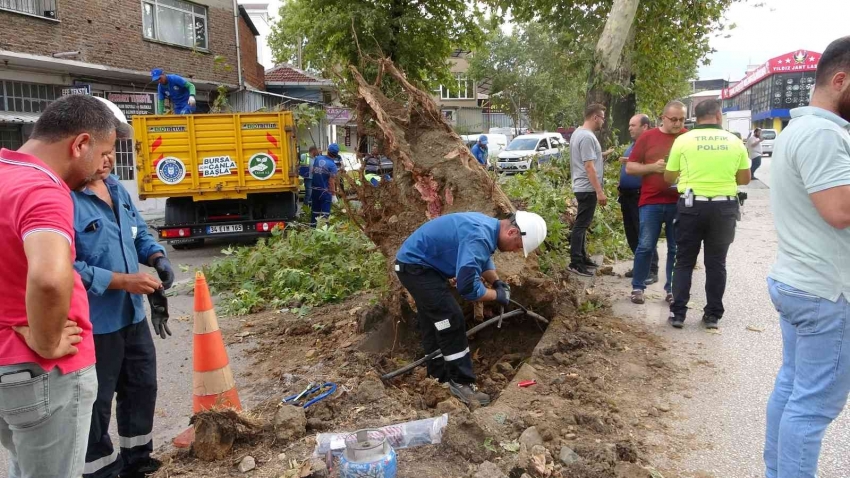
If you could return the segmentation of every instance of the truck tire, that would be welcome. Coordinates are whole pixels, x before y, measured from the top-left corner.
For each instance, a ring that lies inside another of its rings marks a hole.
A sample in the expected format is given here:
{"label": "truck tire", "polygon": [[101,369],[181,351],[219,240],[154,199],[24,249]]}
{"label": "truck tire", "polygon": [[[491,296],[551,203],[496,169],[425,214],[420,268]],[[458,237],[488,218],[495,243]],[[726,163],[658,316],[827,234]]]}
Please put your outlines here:
{"label": "truck tire", "polygon": [[[192,224],[196,222],[195,205],[191,198],[168,198],[166,201],[165,214],[165,227],[178,226]],[[172,247],[176,250],[184,250],[197,248],[203,245],[205,239],[192,239],[177,244],[171,243]]]}

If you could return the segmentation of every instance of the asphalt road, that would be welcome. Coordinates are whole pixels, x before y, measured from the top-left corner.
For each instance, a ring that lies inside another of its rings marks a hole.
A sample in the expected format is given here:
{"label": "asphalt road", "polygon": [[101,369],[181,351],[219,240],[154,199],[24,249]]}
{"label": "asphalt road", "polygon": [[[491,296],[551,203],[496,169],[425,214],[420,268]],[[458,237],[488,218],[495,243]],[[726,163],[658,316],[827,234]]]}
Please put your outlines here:
{"label": "asphalt road", "polygon": [[[655,458],[660,467],[677,470],[672,476],[681,477],[754,478],[763,477],[762,453],[766,405],[781,359],[781,335],[778,315],[772,305],[767,291],[766,277],[775,257],[777,245],[773,220],[769,207],[769,189],[759,181],[747,187],[749,198],[727,261],[728,281],[724,303],[727,312],[720,324],[721,335],[708,334],[700,324],[701,310],[705,303],[704,274],[700,259],[692,287],[691,311],[683,330],[675,330],[666,323],[669,310],[663,300],[661,284],[651,286],[646,305],[636,307],[628,299],[630,285],[625,278],[604,278],[605,286],[621,292],[613,305],[616,314],[641,320],[666,339],[677,364],[687,371],[687,390],[670,391],[671,410],[668,431],[657,435],[653,441],[665,451]],[[845,478],[850,476],[850,415],[845,410],[827,431],[820,460],[819,478]],[[756,176],[769,183],[770,159],[766,159]],[[616,271],[624,272],[631,264],[618,264]],[[660,245],[658,254],[666,253],[666,245]],[[762,332],[746,330],[748,326]]]}
{"label": "asphalt road", "polygon": [[[195,271],[221,255],[220,250],[225,247],[226,243],[212,243],[199,249],[184,251],[178,251],[166,245],[168,255],[175,269],[176,277],[175,287],[180,294],[169,298],[169,326],[173,335],[164,340],[155,335],[154,340],[157,351],[158,394],[153,432],[155,449],[169,445],[172,438],[187,428],[192,414],[192,329],[193,298],[192,287]],[[250,344],[246,343],[228,346],[227,350],[233,370],[239,385],[239,375],[245,370],[244,351]],[[7,456],[5,450],[0,450],[0,478],[7,478]],[[250,395],[242,393],[240,397],[242,404],[249,407],[254,403]],[[117,431],[113,408],[113,416],[111,427],[113,441],[117,446]],[[219,321],[239,319],[220,317]],[[188,268],[185,272],[181,270],[181,265]],[[143,268],[153,273],[153,269]]]}

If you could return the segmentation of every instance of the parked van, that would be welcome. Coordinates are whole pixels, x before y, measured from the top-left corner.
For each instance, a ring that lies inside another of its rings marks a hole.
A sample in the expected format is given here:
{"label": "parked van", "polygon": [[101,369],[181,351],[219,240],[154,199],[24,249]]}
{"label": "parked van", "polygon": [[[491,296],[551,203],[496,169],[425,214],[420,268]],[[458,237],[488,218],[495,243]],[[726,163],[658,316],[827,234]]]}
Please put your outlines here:
{"label": "parked van", "polygon": [[775,140],[778,132],[774,129],[761,129],[761,137],[763,140],[761,144],[762,146],[763,155],[768,156],[772,156],[773,149]]}
{"label": "parked van", "polygon": [[503,172],[520,172],[536,168],[541,164],[560,157],[562,148],[567,144],[560,133],[537,133],[535,134],[521,135],[514,138],[503,152],[499,154],[497,170]]}

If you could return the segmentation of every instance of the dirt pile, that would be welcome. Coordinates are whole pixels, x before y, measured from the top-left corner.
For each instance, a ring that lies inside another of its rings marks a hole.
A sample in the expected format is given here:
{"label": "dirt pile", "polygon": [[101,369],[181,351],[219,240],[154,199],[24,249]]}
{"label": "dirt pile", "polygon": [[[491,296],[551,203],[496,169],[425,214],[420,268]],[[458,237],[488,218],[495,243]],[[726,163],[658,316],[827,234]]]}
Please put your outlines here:
{"label": "dirt pile", "polygon": [[[504,323],[501,330],[493,327],[477,335],[471,343],[480,385],[495,398],[491,406],[470,410],[449,395],[447,388],[426,376],[423,368],[384,384],[378,377],[421,356],[417,342],[402,339],[403,334],[390,339],[384,353],[366,353],[357,348],[381,330],[365,334],[358,332],[358,315],[374,298],[364,295],[343,303],[314,310],[304,318],[290,312],[250,316],[241,321],[222,320],[222,328],[227,341],[255,340],[253,370],[236,378],[242,393],[260,393],[268,399],[250,412],[263,422],[261,434],[242,440],[238,436],[224,458],[208,464],[190,452],[179,452],[166,458],[170,463],[157,477],[241,476],[237,464],[248,454],[257,462],[252,477],[299,476],[301,468],[310,468],[316,433],[350,431],[368,427],[378,427],[449,413],[450,418],[441,445],[399,450],[399,475],[425,478],[470,477],[479,472],[478,464],[489,461],[508,477],[637,477],[650,450],[643,437],[650,433],[664,433],[657,406],[664,401],[660,393],[676,381],[676,371],[666,365],[664,346],[638,325],[630,325],[598,311],[593,315],[576,316],[571,313],[556,315],[545,333],[530,318]],[[329,381],[338,384],[337,393],[305,410],[307,436],[279,437],[272,426],[281,398],[301,392],[310,382],[321,383]],[[516,385],[520,380],[535,380],[537,384],[523,389]],[[331,462],[330,476],[336,476]]]}

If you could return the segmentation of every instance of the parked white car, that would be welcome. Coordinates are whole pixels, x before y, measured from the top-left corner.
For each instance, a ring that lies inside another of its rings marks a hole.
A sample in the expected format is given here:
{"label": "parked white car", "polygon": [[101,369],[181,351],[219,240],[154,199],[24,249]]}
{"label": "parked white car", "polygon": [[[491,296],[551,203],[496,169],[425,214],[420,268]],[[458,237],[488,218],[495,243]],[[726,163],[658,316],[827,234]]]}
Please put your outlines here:
{"label": "parked white car", "polygon": [[560,157],[562,149],[567,144],[560,133],[537,133],[535,134],[522,135],[515,137],[499,156],[496,169],[502,172],[521,172],[536,168],[541,164]]}
{"label": "parked white car", "polygon": [[761,144],[763,153],[763,155],[768,156],[772,156],[773,149],[775,140],[778,132],[774,129],[761,129],[761,137],[763,140]]}

